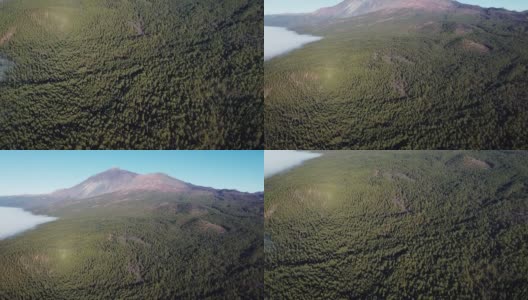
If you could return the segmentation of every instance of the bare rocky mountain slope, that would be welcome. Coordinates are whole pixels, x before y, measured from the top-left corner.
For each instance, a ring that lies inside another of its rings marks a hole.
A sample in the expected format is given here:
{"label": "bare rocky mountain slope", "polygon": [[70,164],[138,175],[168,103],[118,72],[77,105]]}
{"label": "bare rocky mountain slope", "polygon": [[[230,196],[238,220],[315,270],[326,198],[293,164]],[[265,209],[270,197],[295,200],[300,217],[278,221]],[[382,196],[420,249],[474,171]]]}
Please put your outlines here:
{"label": "bare rocky mountain slope", "polygon": [[[49,207],[61,207],[92,200],[97,201],[110,201],[118,200],[130,194],[150,192],[160,194],[181,194],[212,197],[219,200],[228,199],[243,201],[254,201],[258,202],[263,200],[262,193],[249,193],[228,189],[216,189],[208,187],[197,186],[171,177],[163,173],[139,174],[117,168],[113,168],[90,177],[82,182],[70,188],[61,189],[48,194],[38,195],[0,196],[0,206],[10,206],[21,207],[31,209],[37,209]],[[139,197],[140,200],[145,197]]]}
{"label": "bare rocky mountain slope", "polygon": [[436,12],[453,10],[462,6],[458,2],[447,0],[346,0],[332,7],[327,7],[318,10],[311,14],[318,16],[343,18],[361,15],[379,11],[388,11],[402,9],[412,9]]}

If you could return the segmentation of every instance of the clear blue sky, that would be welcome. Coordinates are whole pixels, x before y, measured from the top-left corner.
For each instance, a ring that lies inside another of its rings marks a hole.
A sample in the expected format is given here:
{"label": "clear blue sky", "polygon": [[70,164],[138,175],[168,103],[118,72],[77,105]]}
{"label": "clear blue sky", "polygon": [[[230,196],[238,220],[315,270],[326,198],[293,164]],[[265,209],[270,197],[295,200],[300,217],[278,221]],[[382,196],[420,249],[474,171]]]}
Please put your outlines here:
{"label": "clear blue sky", "polygon": [[[322,7],[332,6],[338,3],[342,2],[342,0],[265,0],[265,14],[284,13],[291,13],[310,12]],[[461,0],[458,2],[477,5],[484,7],[500,7],[512,10],[523,11],[528,9],[528,0]]]}
{"label": "clear blue sky", "polygon": [[162,172],[176,178],[193,184],[217,188],[226,188],[249,192],[263,191],[264,179],[264,158],[263,151],[0,151],[0,195],[12,195],[48,193],[60,188],[70,187],[97,173],[116,167],[138,173],[149,173]]}

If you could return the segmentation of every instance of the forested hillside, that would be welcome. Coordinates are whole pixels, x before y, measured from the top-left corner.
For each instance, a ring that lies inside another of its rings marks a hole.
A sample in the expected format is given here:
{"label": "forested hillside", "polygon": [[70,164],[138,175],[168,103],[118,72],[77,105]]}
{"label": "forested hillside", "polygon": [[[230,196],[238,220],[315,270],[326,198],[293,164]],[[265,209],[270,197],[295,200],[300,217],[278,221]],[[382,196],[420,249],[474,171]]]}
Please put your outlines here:
{"label": "forested hillside", "polygon": [[[67,201],[52,205],[41,204],[32,208],[34,212],[56,216],[58,220],[41,226],[17,236],[0,241],[0,299],[246,299],[259,299],[263,297],[263,201],[261,195],[240,193],[232,191],[218,191],[214,193],[169,193],[136,191],[107,194],[87,199]],[[8,205],[8,198],[0,198],[0,205]]]}
{"label": "forested hillside", "polygon": [[302,166],[266,179],[265,186],[265,292],[268,299],[517,299],[525,299],[528,294],[528,152],[408,151],[389,152],[367,151],[338,151],[325,153],[321,157],[305,162]]}
{"label": "forested hillside", "polygon": [[257,0],[151,0],[18,0],[0,2],[0,148],[54,148],[65,149],[104,148],[145,148],[150,149],[171,148],[216,149],[261,148],[263,144],[263,61],[263,1]]}
{"label": "forested hillside", "polygon": [[471,7],[449,12],[427,12],[410,10],[384,11],[346,18],[331,19],[310,15],[286,16],[266,16],[265,24],[271,26],[284,26],[297,31],[323,37],[322,40],[265,63],[265,120],[266,146],[273,149],[527,149],[528,135],[525,129],[528,119],[528,14]]}

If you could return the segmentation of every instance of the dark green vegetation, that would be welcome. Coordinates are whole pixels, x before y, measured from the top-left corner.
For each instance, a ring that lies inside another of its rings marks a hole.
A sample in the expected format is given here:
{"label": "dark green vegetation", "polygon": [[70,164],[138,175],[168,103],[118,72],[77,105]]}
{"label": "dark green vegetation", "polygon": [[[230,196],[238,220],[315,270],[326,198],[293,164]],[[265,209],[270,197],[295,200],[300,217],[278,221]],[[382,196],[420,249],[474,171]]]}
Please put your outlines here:
{"label": "dark green vegetation", "polygon": [[[141,148],[156,149],[165,148],[250,149],[263,147],[263,61],[263,2],[256,0],[117,0],[17,0],[0,2],[0,78],[7,77],[0,84],[0,148],[51,148],[68,149],[91,148]],[[2,75],[2,56],[15,64],[6,75]]]}
{"label": "dark green vegetation", "polygon": [[528,292],[528,152],[413,152],[342,151],[325,153],[322,157],[307,162],[297,169],[265,179],[265,294],[271,299],[402,299],[526,299]]}
{"label": "dark green vegetation", "polygon": [[525,128],[528,122],[528,15],[490,9],[446,14],[405,11],[390,13],[377,13],[332,21],[319,20],[315,18],[266,17],[265,24],[271,26],[285,26],[296,31],[324,37],[321,41],[307,45],[301,49],[265,62],[265,124],[266,146],[273,149],[526,149],[528,145],[528,134]]}
{"label": "dark green vegetation", "polygon": [[[31,211],[57,216],[60,220],[42,225],[13,238],[0,241],[0,299],[189,299],[210,298],[233,299],[260,299],[263,294],[263,225],[262,221],[263,203],[261,196],[226,191],[213,193],[180,193],[137,192],[109,194],[64,205],[41,206]],[[9,200],[0,198],[1,206]]]}

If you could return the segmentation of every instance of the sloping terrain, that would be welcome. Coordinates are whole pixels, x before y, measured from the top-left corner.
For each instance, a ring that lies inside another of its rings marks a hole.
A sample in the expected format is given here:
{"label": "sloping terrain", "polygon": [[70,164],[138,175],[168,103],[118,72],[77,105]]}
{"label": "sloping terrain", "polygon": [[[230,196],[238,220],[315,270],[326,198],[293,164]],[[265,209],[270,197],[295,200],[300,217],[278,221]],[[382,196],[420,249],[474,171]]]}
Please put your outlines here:
{"label": "sloping terrain", "polygon": [[[265,124],[266,146],[271,149],[527,149],[528,135],[524,129],[528,121],[528,94],[525,87],[528,83],[528,14],[495,9],[486,9],[454,3],[454,9],[426,10],[404,6],[400,9],[382,9],[352,16],[336,14],[321,16],[313,14],[265,16],[265,25],[286,27],[301,33],[324,37],[323,39],[287,54],[265,62]],[[368,4],[375,1],[361,1]]]}
{"label": "sloping terrain", "polygon": [[263,147],[263,107],[262,94],[263,54],[262,1],[240,0],[215,1],[211,0],[146,1],[142,0],[26,0],[0,2],[0,59],[7,59],[15,65],[5,73],[0,62],[0,148],[33,149],[223,149],[251,149]]}
{"label": "sloping terrain", "polygon": [[346,0],[332,7],[324,8],[315,11],[312,15],[320,17],[344,18],[362,15],[378,11],[386,11],[402,9],[411,9],[435,12],[442,12],[456,9],[462,5],[450,0]]}
{"label": "sloping terrain", "polygon": [[[127,183],[127,188],[86,198],[58,197],[51,195],[11,197],[0,197],[0,206],[16,206],[58,217],[57,221],[46,224],[17,236],[0,241],[0,299],[197,299],[201,298],[222,299],[258,299],[263,297],[263,202],[262,195],[203,188],[190,185],[188,190],[176,191],[164,188],[156,189],[152,187],[130,189]],[[95,179],[107,187],[111,186],[110,182],[122,184],[117,178],[123,178],[135,173],[115,169],[89,178],[85,183],[92,183]],[[135,178],[145,176],[136,174]]]}
{"label": "sloping terrain", "polygon": [[192,185],[170,177],[165,174],[160,173],[154,174],[138,174],[117,168],[113,168],[104,172],[91,177],[79,184],[71,188],[55,191],[49,196],[65,199],[81,199],[93,197],[100,195],[118,191],[149,190],[169,192],[183,192],[190,191],[193,187]]}
{"label": "sloping terrain", "polygon": [[446,299],[524,299],[528,292],[528,152],[522,151],[334,151],[309,161],[299,167],[266,179],[265,184],[265,296],[270,299],[417,299],[423,298]]}

